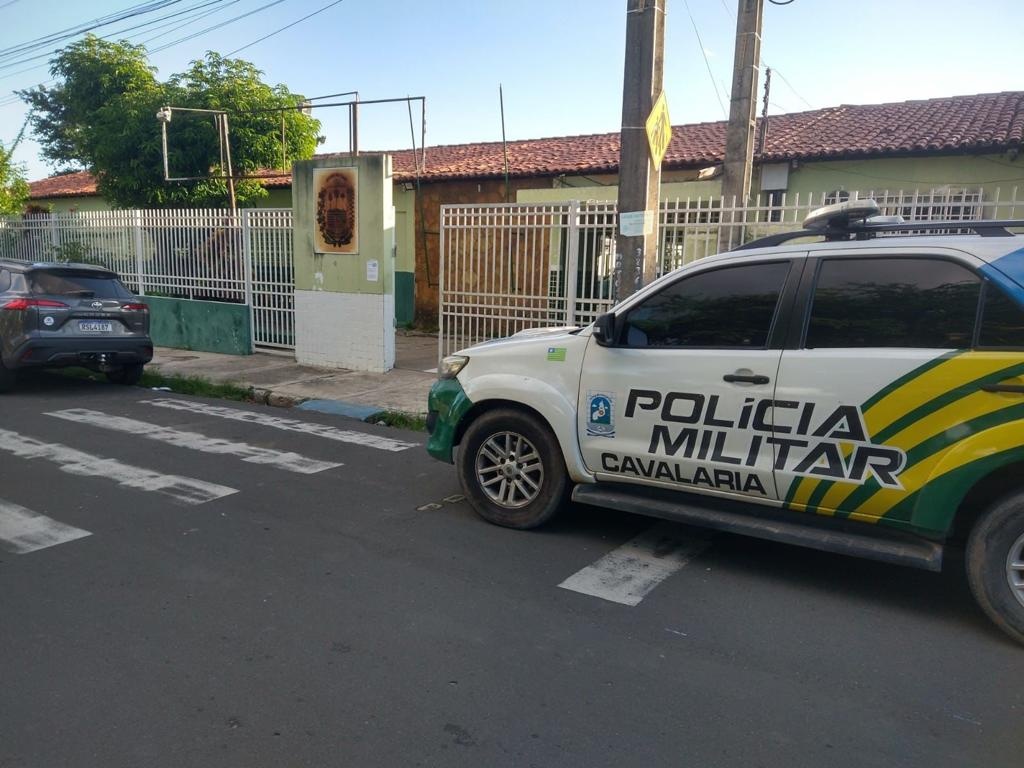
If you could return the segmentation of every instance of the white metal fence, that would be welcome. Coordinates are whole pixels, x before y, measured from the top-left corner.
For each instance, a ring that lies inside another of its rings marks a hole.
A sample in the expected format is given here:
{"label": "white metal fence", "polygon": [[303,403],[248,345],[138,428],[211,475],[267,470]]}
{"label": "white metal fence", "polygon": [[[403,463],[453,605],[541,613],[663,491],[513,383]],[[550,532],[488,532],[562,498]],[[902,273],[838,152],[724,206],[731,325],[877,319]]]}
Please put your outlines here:
{"label": "white metal fence", "polygon": [[[441,212],[439,311],[439,352],[442,356],[479,342],[508,335],[533,326],[586,324],[613,305],[617,214],[615,202],[570,202],[545,204],[445,205]],[[726,251],[760,237],[800,229],[803,219],[816,207],[852,197],[875,198],[886,215],[901,215],[908,221],[1002,219],[1024,217],[1024,201],[1014,187],[1007,196],[996,190],[946,188],[922,191],[871,190],[788,196],[783,193],[759,197],[751,207],[728,206],[720,196],[668,200],[661,203],[657,272],[661,274],[708,255]]]}
{"label": "white metal fence", "polygon": [[236,211],[215,209],[131,210],[29,215],[21,218],[0,219],[0,257],[37,261],[84,262],[103,266],[118,272],[127,286],[137,294],[240,303],[251,307],[254,345],[289,348],[294,346],[294,265],[292,245],[293,218],[291,209],[247,209]]}

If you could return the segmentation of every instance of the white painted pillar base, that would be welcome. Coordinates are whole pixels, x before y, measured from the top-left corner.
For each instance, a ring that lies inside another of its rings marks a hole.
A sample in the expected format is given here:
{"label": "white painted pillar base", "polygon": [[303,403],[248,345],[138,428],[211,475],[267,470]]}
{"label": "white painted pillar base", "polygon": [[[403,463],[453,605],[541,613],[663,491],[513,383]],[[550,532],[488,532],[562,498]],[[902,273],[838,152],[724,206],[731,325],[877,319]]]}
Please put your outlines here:
{"label": "white painted pillar base", "polygon": [[395,359],[394,294],[364,294],[301,290],[295,290],[296,359],[299,364],[325,368],[354,370],[383,373],[393,369]]}

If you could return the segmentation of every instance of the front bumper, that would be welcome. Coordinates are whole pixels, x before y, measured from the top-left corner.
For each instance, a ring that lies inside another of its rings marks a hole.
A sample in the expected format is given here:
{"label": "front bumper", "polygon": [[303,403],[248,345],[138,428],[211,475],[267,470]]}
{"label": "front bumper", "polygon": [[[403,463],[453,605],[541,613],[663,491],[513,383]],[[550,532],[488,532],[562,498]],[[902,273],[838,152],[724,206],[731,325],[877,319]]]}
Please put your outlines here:
{"label": "front bumper", "polygon": [[428,400],[428,410],[427,425],[430,436],[427,442],[427,451],[432,457],[453,464],[453,448],[459,435],[459,425],[463,418],[473,405],[472,401],[468,398],[457,378],[437,380],[431,388]]}
{"label": "front bumper", "polygon": [[13,350],[11,355],[3,358],[4,366],[10,369],[37,367],[59,367],[82,366],[90,368],[113,368],[124,365],[147,363],[153,358],[153,345],[149,336],[132,336],[127,338],[30,338]]}

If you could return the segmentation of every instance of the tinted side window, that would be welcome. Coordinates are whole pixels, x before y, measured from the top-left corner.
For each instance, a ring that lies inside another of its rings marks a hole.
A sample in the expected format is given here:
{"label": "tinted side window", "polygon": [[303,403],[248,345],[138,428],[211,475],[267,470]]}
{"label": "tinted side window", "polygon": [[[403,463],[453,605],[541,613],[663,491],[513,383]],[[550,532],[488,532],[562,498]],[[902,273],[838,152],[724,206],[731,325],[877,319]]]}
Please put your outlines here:
{"label": "tinted side window", "polygon": [[812,348],[896,347],[954,349],[969,348],[972,344],[981,284],[980,279],[965,267],[940,259],[915,258],[870,259],[831,259],[823,261],[818,276],[805,346]]}
{"label": "tinted side window", "polygon": [[11,279],[9,271],[0,269],[0,292],[3,292],[9,289],[11,284]]}
{"label": "tinted side window", "polygon": [[678,280],[627,313],[623,342],[630,346],[718,348],[761,348],[766,347],[777,305],[791,265],[787,262],[746,265],[713,270]]}
{"label": "tinted side window", "polygon": [[985,295],[981,327],[979,333],[978,346],[1002,348],[1009,347],[1024,347],[1024,310],[994,283],[987,283],[985,287]]}

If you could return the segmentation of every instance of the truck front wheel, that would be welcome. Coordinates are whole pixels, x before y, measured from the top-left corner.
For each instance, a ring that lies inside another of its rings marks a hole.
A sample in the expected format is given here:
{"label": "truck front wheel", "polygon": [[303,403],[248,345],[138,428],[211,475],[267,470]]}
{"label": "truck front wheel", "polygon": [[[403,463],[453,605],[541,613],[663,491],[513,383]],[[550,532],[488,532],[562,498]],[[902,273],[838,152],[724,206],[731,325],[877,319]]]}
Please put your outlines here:
{"label": "truck front wheel", "polygon": [[968,539],[966,558],[968,580],[976,600],[988,616],[1003,630],[1020,643],[1024,643],[1024,495],[1019,493],[999,500],[983,514],[975,524]]}
{"label": "truck front wheel", "polygon": [[471,423],[463,438],[457,462],[460,481],[465,494],[479,515],[493,524],[518,529],[534,528],[548,521],[565,501],[569,483],[559,444],[547,425],[531,415],[511,409],[498,409],[486,413]]}

